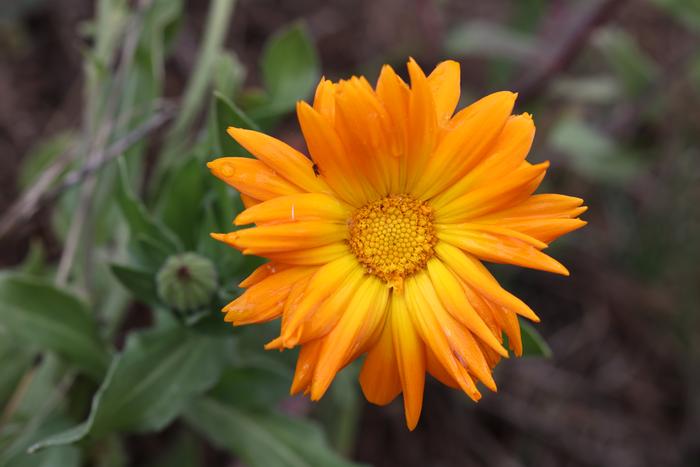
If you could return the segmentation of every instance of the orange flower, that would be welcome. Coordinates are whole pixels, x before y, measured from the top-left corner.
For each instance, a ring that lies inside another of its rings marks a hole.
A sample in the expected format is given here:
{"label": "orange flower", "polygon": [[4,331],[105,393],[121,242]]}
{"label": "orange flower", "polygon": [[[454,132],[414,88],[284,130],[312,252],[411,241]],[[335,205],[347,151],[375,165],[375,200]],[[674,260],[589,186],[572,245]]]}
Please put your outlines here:
{"label": "orange flower", "polygon": [[502,344],[504,332],[515,355],[523,353],[517,314],[537,322],[538,318],[526,304],[502,288],[480,261],[511,264],[567,275],[565,267],[542,251],[555,239],[586,224],[577,217],[586,210],[581,199],[555,194],[533,194],[545,175],[549,163],[531,164],[525,160],[536,130],[530,114],[511,115],[517,94],[497,91],[453,115],[460,93],[460,70],[456,61],[441,62],[427,78],[415,61],[409,60],[410,88],[388,65],[383,68],[375,89],[362,76],[336,83],[321,79],[312,106],[300,101],[296,111],[311,158],[272,137],[253,131],[229,127],[229,134],[257,158],[222,157],[207,164],[215,175],[239,190],[246,208],[235,220],[235,224],[255,227],[211,236],[249,254],[270,259],[239,285],[248,290],[224,308],[225,320],[239,326],[281,318],[281,335],[266,345],[267,350],[301,347],[291,391],[309,393],[314,401],[322,398],[337,372],[358,357],[366,354],[359,380],[369,402],[385,405],[402,392],[408,428],[415,428],[421,411],[426,371],[445,384],[462,390],[475,401],[481,397],[477,382],[496,391],[492,370],[501,358],[509,356]]}

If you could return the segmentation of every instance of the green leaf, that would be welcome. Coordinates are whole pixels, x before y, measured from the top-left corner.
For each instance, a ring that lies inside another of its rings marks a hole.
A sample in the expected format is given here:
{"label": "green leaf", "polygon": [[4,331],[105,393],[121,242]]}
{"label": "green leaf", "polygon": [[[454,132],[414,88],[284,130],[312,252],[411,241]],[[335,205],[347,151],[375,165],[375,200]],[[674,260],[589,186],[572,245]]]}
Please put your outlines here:
{"label": "green leaf", "polygon": [[210,3],[204,37],[197,54],[197,62],[194,68],[195,72],[189,80],[178,118],[173,127],[171,137],[182,131],[192,122],[203,105],[207,87],[212,79],[212,74],[216,71],[215,66],[220,57],[222,45],[230,23],[230,19],[236,0],[215,0]]}
{"label": "green leaf", "polygon": [[697,32],[700,32],[700,4],[695,0],[652,0],[652,3],[665,10],[670,14],[674,16],[687,27]]}
{"label": "green leaf", "polygon": [[564,116],[555,125],[550,132],[548,142],[551,147],[565,156],[575,172],[594,181],[618,184],[630,180],[639,174],[645,166],[645,162],[637,156],[617,146],[613,140],[576,116]]}
{"label": "green leaf", "polygon": [[448,33],[445,46],[449,56],[474,56],[490,58],[503,58],[519,62],[526,62],[536,58],[537,50],[537,45],[532,37],[494,23],[482,21],[472,21],[459,26]]}
{"label": "green leaf", "polygon": [[160,217],[165,225],[171,229],[179,238],[187,251],[195,248],[201,215],[201,204],[204,193],[204,183],[203,176],[208,175],[208,171],[203,161],[195,157],[191,157],[173,172],[164,185],[161,200]]}
{"label": "green leaf", "polygon": [[289,395],[289,386],[292,376],[289,368],[278,361],[268,358],[256,358],[245,366],[227,368],[222,374],[220,381],[211,393],[218,400],[235,405],[239,407],[263,409],[274,405]]}
{"label": "green leaf", "polygon": [[564,99],[568,101],[579,101],[583,103],[603,104],[610,103],[621,97],[622,89],[618,81],[612,76],[602,75],[600,76],[574,77],[562,77],[554,81],[551,88],[551,93],[556,97]]}
{"label": "green leaf", "polygon": [[182,14],[183,0],[156,0],[151,2],[144,16],[140,40],[136,53],[136,61],[142,68],[148,72],[150,79],[157,83],[159,89],[164,73],[165,50],[172,38]]}
{"label": "green leaf", "polygon": [[609,65],[616,74],[630,96],[641,96],[657,78],[659,74],[656,64],[640,50],[633,38],[621,29],[606,28],[599,31],[594,38],[594,43],[607,60]]}
{"label": "green leaf", "polygon": [[3,367],[0,373],[0,401],[7,401],[15,389],[23,374],[30,366],[34,357],[35,352],[23,347],[4,330],[0,334],[0,359],[3,363]]}
{"label": "green leaf", "polygon": [[284,113],[292,109],[298,100],[308,97],[317,81],[319,76],[319,63],[317,53],[307,29],[303,23],[296,23],[276,33],[267,43],[264,51],[261,65],[263,78],[269,97],[269,101],[265,107],[256,110],[253,116],[266,116]]}
{"label": "green leaf", "polygon": [[194,72],[189,79],[176,120],[168,133],[165,146],[157,160],[154,170],[155,186],[160,186],[161,178],[166,169],[181,155],[188,139],[187,134],[188,130],[202,109],[207,103],[207,90],[213,80],[213,75],[216,71],[216,65],[222,52],[222,45],[225,39],[228,28],[231,23],[230,19],[236,0],[213,0],[210,4],[204,29],[205,33],[196,56],[197,62],[193,68]]}
{"label": "green leaf", "polygon": [[62,356],[97,380],[103,376],[107,366],[108,356],[104,344],[100,339],[94,322],[86,305],[74,295],[43,280],[4,272],[0,277],[0,325],[8,329],[10,333],[28,343],[34,344],[43,349],[53,351]]}
{"label": "green leaf", "polygon": [[217,58],[214,67],[214,89],[218,92],[226,96],[233,96],[237,94],[243,83],[246,72],[244,65],[239,60],[236,54],[222,51]]}
{"label": "green leaf", "polygon": [[191,398],[200,394],[212,387],[219,377],[222,351],[222,340],[191,333],[180,327],[173,327],[166,329],[139,333],[130,335],[123,353],[115,358],[102,385],[93,398],[90,414],[86,421],[70,429],[47,438],[32,446],[29,450],[34,451],[53,446],[75,443],[89,435],[98,438],[114,431],[156,431],[163,428],[176,418]]}
{"label": "green leaf", "polygon": [[552,354],[552,351],[550,347],[538,331],[530,324],[521,320],[520,324],[521,330],[523,349],[523,356],[538,357],[551,358]]}
{"label": "green leaf", "polygon": [[[24,157],[18,180],[18,185],[25,190],[28,187],[42,175],[44,171],[50,167],[57,159],[69,149],[74,139],[74,135],[70,133],[61,133],[40,142]],[[70,168],[70,164],[67,164],[56,178],[57,182],[66,174]]]}
{"label": "green leaf", "polygon": [[[51,406],[47,403],[56,395],[56,388],[64,378],[70,379],[72,372],[67,372],[67,366],[56,354],[47,353],[37,356],[36,363],[31,366],[30,373],[24,373],[27,377],[25,381],[26,385],[22,390],[22,397],[15,409],[12,421],[37,420],[42,421],[47,417],[46,408]],[[23,438],[27,436],[32,436],[32,428],[25,426],[20,430],[23,434],[17,438]],[[62,411],[60,400],[54,413],[59,416]],[[15,444],[22,444],[22,440],[15,439]],[[70,426],[70,424],[62,427]]]}
{"label": "green leaf", "polygon": [[[177,237],[164,225],[153,218],[147,211],[145,207],[135,195],[128,182],[128,172],[124,160],[120,158],[118,162],[119,168],[119,180],[117,194],[117,201],[123,216],[128,224],[137,255],[142,259],[151,259],[150,263],[154,263],[153,256],[149,254],[150,246],[159,245],[162,251],[172,254],[184,249]],[[150,264],[150,266],[157,267],[161,264]]]}
{"label": "green leaf", "polygon": [[49,449],[44,452],[36,454],[28,454],[22,453],[5,465],[13,467],[77,467],[81,465],[80,452],[77,448],[66,446]]}
{"label": "green leaf", "polygon": [[202,445],[193,433],[187,431],[180,433],[174,441],[162,450],[158,458],[151,464],[148,465],[151,467],[197,467],[202,465],[203,456],[202,449]]}
{"label": "green leaf", "polygon": [[159,302],[155,281],[153,273],[146,271],[133,268],[129,266],[115,264],[111,264],[111,271],[121,284],[136,298],[147,304],[154,304]]}
{"label": "green leaf", "polygon": [[227,132],[227,128],[231,126],[259,131],[260,129],[238,106],[225,96],[218,92],[214,92],[212,108],[212,115],[210,131],[215,148],[216,157],[227,156],[250,156],[248,152],[233,139]]}
{"label": "green leaf", "polygon": [[[199,240],[196,251],[214,262],[222,283],[231,283],[236,272],[244,260],[244,256],[227,245],[211,238],[210,233],[230,230],[231,219],[235,217],[237,211],[231,199],[231,191],[226,187],[215,187],[209,194],[208,199],[203,203],[204,218],[200,226]],[[226,206],[216,210],[226,214],[217,216],[214,209],[219,207],[218,203]],[[228,222],[223,221],[224,215]]]}
{"label": "green leaf", "polygon": [[229,450],[241,458],[245,464],[251,467],[314,467],[318,466],[331,467],[351,466],[356,465],[342,458],[330,449],[323,433],[318,426],[309,421],[286,416],[276,412],[254,412],[241,409],[213,399],[200,399],[189,405],[184,414],[186,420],[194,429],[202,434],[218,447]]}
{"label": "green leaf", "polygon": [[40,238],[31,238],[29,246],[29,250],[19,266],[18,264],[17,270],[22,272],[24,274],[32,276],[41,276],[47,272],[47,253],[45,250],[44,244]]}
{"label": "green leaf", "polygon": [[68,425],[69,421],[63,417],[51,417],[40,424],[34,431],[21,435],[20,439],[15,440],[10,447],[0,449],[0,467],[77,467],[81,465],[81,454],[80,450],[72,446],[62,446],[49,449],[39,453],[31,454],[27,453],[27,447],[32,443],[53,431],[63,429]]}

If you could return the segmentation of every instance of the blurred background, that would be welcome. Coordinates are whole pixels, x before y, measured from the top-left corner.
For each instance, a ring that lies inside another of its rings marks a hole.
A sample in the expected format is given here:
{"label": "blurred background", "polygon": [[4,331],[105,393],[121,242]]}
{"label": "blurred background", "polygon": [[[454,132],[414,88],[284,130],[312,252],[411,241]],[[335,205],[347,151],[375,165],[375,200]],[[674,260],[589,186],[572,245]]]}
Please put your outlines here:
{"label": "blurred background", "polygon": [[[696,0],[358,0],[237,1],[15,0],[0,4],[0,340],[0,466],[210,466],[343,465],[344,460],[379,466],[700,466],[700,3]],[[552,165],[542,190],[582,197],[588,205],[587,227],[554,243],[551,253],[571,270],[571,278],[508,267],[493,268],[499,279],[543,318],[529,339],[530,356],[501,362],[495,376],[500,388],[477,404],[431,380],[427,386],[422,418],[415,432],[406,431],[400,399],[386,407],[371,406],[360,396],[353,366],[344,372],[321,404],[286,396],[294,354],[263,353],[262,345],[275,328],[229,330],[215,311],[236,293],[235,283],[259,263],[210,244],[206,232],[225,230],[240,205],[236,195],[209,176],[203,163],[221,154],[236,155],[242,151],[223,134],[227,125],[260,127],[298,147],[304,147],[292,109],[296,99],[307,98],[321,73],[332,80],[362,73],[373,83],[383,63],[390,63],[405,77],[405,61],[413,55],[426,71],[447,57],[462,63],[462,105],[495,90],[519,91],[516,112],[533,112],[538,129],[530,161],[550,160]],[[195,251],[215,264],[220,285],[213,298],[194,312],[166,299],[158,288],[163,262],[182,251]],[[130,398],[122,397],[139,381],[153,385]],[[211,354],[228,356],[211,368]]]}

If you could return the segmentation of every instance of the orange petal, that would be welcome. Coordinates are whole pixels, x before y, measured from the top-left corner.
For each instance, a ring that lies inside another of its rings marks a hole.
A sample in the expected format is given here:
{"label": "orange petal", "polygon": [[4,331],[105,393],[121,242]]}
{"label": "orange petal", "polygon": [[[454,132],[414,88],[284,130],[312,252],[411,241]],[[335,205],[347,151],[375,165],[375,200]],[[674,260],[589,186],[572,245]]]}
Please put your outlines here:
{"label": "orange petal", "polygon": [[427,345],[425,349],[426,355],[426,364],[427,372],[436,379],[443,384],[454,389],[460,389],[459,385],[453,377],[449,373],[440,362],[439,360]]}
{"label": "orange petal", "polygon": [[449,269],[438,258],[434,258],[427,262],[427,271],[439,297],[446,310],[472,332],[488,345],[504,357],[508,356],[507,352],[503,347],[491,330],[471,305],[459,281]]}
{"label": "orange petal", "polygon": [[411,192],[415,184],[425,176],[424,171],[435,145],[437,130],[437,121],[433,96],[425,75],[416,62],[411,58],[408,63],[408,69],[411,80],[408,114],[407,139],[406,155],[407,161],[406,191]]}
{"label": "orange petal", "polygon": [[509,310],[502,307],[498,307],[503,316],[504,325],[504,329],[508,338],[508,342],[510,347],[516,356],[521,357],[523,351],[522,340],[519,320],[516,314]]}
{"label": "orange petal", "polygon": [[406,181],[407,160],[406,156],[407,138],[408,131],[406,115],[408,114],[410,92],[408,87],[389,65],[383,65],[376,87],[376,93],[388,113],[394,136],[392,141],[395,145],[393,152],[397,157],[397,171],[391,179],[391,193],[403,192]]}
{"label": "orange petal", "polygon": [[583,203],[582,199],[565,195],[553,194],[538,194],[530,197],[522,203],[497,212],[491,213],[479,218],[484,220],[489,219],[517,219],[525,217],[530,218],[570,218],[575,217],[582,213],[580,209]]}
{"label": "orange petal", "polygon": [[332,81],[322,78],[319,83],[316,89],[314,98],[313,107],[317,112],[325,117],[330,121],[333,122],[335,117],[335,94],[336,86]]}
{"label": "orange petal", "polygon": [[540,183],[550,163],[547,162],[535,165],[525,164],[505,177],[497,184],[492,184],[475,189],[456,199],[445,204],[441,204],[441,200],[432,200],[430,204],[436,212],[436,222],[446,224],[464,222],[480,217],[503,208],[517,204],[530,196]]}
{"label": "orange petal", "polygon": [[587,210],[587,206],[582,206],[583,199],[554,194],[540,194],[531,196],[519,204],[481,216],[474,221],[483,224],[488,224],[517,231],[546,243],[549,243],[560,236],[584,226],[586,222],[575,218]]}
{"label": "orange petal", "polygon": [[552,242],[561,236],[581,228],[587,224],[587,222],[579,219],[532,219],[530,220],[505,220],[497,222],[502,226],[522,233],[537,239],[547,244]]}
{"label": "orange petal", "polygon": [[341,222],[345,222],[351,213],[349,206],[330,195],[321,193],[302,193],[298,194],[278,197],[266,201],[247,209],[237,216],[235,220],[235,225],[242,225],[254,223],[271,223],[290,222],[308,220],[323,220]]}
{"label": "orange petal", "polygon": [[492,303],[479,292],[460,280],[464,292],[470,303],[481,318],[484,321],[501,343],[503,342],[502,332],[503,332],[500,322],[495,316],[496,310],[499,306]]}
{"label": "orange petal", "polygon": [[302,346],[297,360],[294,377],[290,391],[290,395],[294,395],[302,391],[306,392],[310,385],[314,370],[318,361],[321,349],[323,345],[323,339],[319,339],[310,342]]}
{"label": "orange petal", "polygon": [[440,62],[427,78],[428,83],[432,92],[435,104],[438,125],[442,126],[446,125],[452,116],[459,101],[461,91],[460,78],[460,64],[451,60]]}
{"label": "orange petal", "polygon": [[213,238],[234,246],[245,254],[254,254],[262,256],[266,253],[275,253],[316,247],[329,244],[343,240],[347,235],[347,227],[341,224],[330,223],[321,221],[305,221],[293,223],[266,225],[223,234],[212,234]]}
{"label": "orange petal", "polygon": [[[428,306],[433,311],[438,329],[449,330],[449,332],[443,330],[450,349],[449,357],[456,359],[464,368],[468,368],[470,372],[478,378],[490,389],[496,391],[496,386],[488,364],[481,349],[472,334],[451,317],[442,306],[433,284],[427,274],[419,274],[414,277],[417,288],[416,296],[423,299],[423,304]],[[478,391],[474,396],[479,397]]]}
{"label": "orange petal", "polygon": [[364,272],[360,269],[353,269],[338,289],[325,300],[302,325],[298,341],[300,343],[304,343],[327,335],[336,325],[347,308],[350,301],[358,289],[363,283]]}
{"label": "orange petal", "polygon": [[440,242],[435,246],[435,251],[439,258],[457,275],[466,283],[484,295],[490,300],[523,316],[539,323],[539,319],[533,311],[522,301],[502,288],[496,280],[480,262],[456,247],[444,242]]}
{"label": "orange petal", "polygon": [[338,371],[347,364],[351,357],[359,350],[366,346],[367,342],[384,323],[386,316],[386,311],[389,292],[384,283],[372,276],[366,276],[362,285],[358,289],[348,306],[349,312],[345,312],[336,326],[327,336],[312,380],[311,393],[312,400],[319,400],[326,391]]}
{"label": "orange petal", "polygon": [[302,131],[312,158],[317,165],[321,176],[340,197],[353,206],[358,207],[366,203],[373,191],[366,180],[362,179],[352,159],[346,153],[342,143],[330,122],[305,102],[298,102],[297,107],[297,114]]}
{"label": "orange petal", "polygon": [[516,94],[508,92],[498,92],[490,95],[473,104],[475,114],[450,131],[446,133],[432,155],[423,174],[411,191],[415,196],[424,199],[429,199],[453,184],[486,157],[489,148],[501,132],[512,111],[515,100]]}
{"label": "orange petal", "polygon": [[395,399],[401,391],[401,381],[398,373],[396,355],[394,349],[391,316],[387,318],[378,341],[368,352],[363,365],[359,378],[362,390],[367,400],[373,404],[386,405]]}
{"label": "orange petal", "polygon": [[246,209],[256,205],[257,204],[261,202],[260,200],[253,198],[249,196],[244,193],[240,193],[240,197],[243,204]]}
{"label": "orange petal", "polygon": [[343,257],[351,254],[347,244],[344,242],[337,242],[329,244],[306,249],[287,251],[272,253],[266,253],[265,256],[269,259],[278,263],[283,263],[287,265],[304,266],[323,265]]}
{"label": "orange petal", "polygon": [[405,415],[408,428],[412,430],[416,427],[421,413],[425,380],[426,361],[425,348],[415,328],[407,307],[404,294],[394,293],[391,296],[391,312],[393,341],[395,350],[403,394]]}
{"label": "orange petal", "polygon": [[320,267],[311,280],[309,287],[303,298],[294,309],[288,321],[283,324],[281,335],[286,346],[291,348],[297,344],[301,326],[328,296],[335,292],[353,270],[361,270],[361,266],[353,255],[348,254],[342,256],[335,260]]}
{"label": "orange petal", "polygon": [[312,274],[318,269],[313,267],[290,267],[267,277],[252,285],[239,297],[224,307],[222,311],[226,313],[225,320],[236,325],[267,321],[278,317],[281,313],[285,302],[293,285]]}
{"label": "orange petal", "polygon": [[294,283],[284,303],[282,314],[281,326],[284,330],[285,324],[289,320],[293,310],[297,307],[299,303],[303,298],[309,286],[312,276],[308,276]]}
{"label": "orange petal", "polygon": [[278,264],[274,262],[269,262],[260,266],[253,271],[248,277],[237,285],[242,288],[247,288],[260,282],[264,279],[275,273],[279,272],[289,266]]}
{"label": "orange petal", "polygon": [[235,157],[222,157],[206,164],[215,176],[232,186],[242,193],[258,200],[266,200],[277,196],[294,194],[302,192],[299,188],[278,174],[263,162],[254,159]]}
{"label": "orange petal", "polygon": [[[429,281],[428,276],[422,272],[406,280],[405,287],[406,304],[416,329],[428,348],[432,350],[438,360],[465,393],[477,401],[481,396],[467,370],[455,357],[454,350],[451,346],[447,336],[455,332],[455,327],[446,321],[441,324],[436,315],[444,311],[436,296],[425,297],[420,281]],[[442,324],[448,324],[443,328]]]}
{"label": "orange petal", "polygon": [[320,192],[329,190],[315,174],[312,161],[301,153],[285,143],[277,139],[260,132],[230,126],[227,131],[238,143],[273,170],[291,182],[305,191],[314,192]]}
{"label": "orange petal", "polygon": [[348,153],[354,155],[355,165],[360,172],[372,185],[379,196],[385,196],[389,194],[390,186],[390,177],[395,170],[394,165],[398,163],[392,152],[395,146],[392,141],[395,136],[392,131],[389,115],[374,91],[365,79],[353,78],[347,81],[342,81],[338,84],[336,94],[336,115],[335,128]]}
{"label": "orange petal", "polygon": [[445,229],[438,233],[438,238],[472,254],[481,260],[504,264],[512,264],[568,276],[569,272],[562,264],[540,251],[531,244],[514,237],[495,234],[490,232],[476,230],[452,228],[453,229]]}
{"label": "orange petal", "polygon": [[500,179],[519,167],[525,159],[531,147],[535,132],[534,123],[529,113],[510,117],[493,145],[488,148],[488,155],[476,167],[455,183],[436,196],[436,203],[444,204],[461,196],[478,186],[482,186]]}

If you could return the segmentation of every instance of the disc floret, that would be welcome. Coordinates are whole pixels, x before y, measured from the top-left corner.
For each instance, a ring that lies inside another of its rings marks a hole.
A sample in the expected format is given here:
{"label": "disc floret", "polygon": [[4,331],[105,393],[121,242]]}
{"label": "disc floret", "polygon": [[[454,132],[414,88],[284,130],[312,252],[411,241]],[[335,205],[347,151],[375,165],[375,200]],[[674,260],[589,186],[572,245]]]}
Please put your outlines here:
{"label": "disc floret", "polygon": [[371,202],[355,211],[349,220],[349,244],[352,251],[368,273],[376,276],[395,287],[400,287],[404,279],[423,269],[434,253],[434,247],[437,242],[434,226],[433,210],[425,203],[406,195],[393,195]]}

